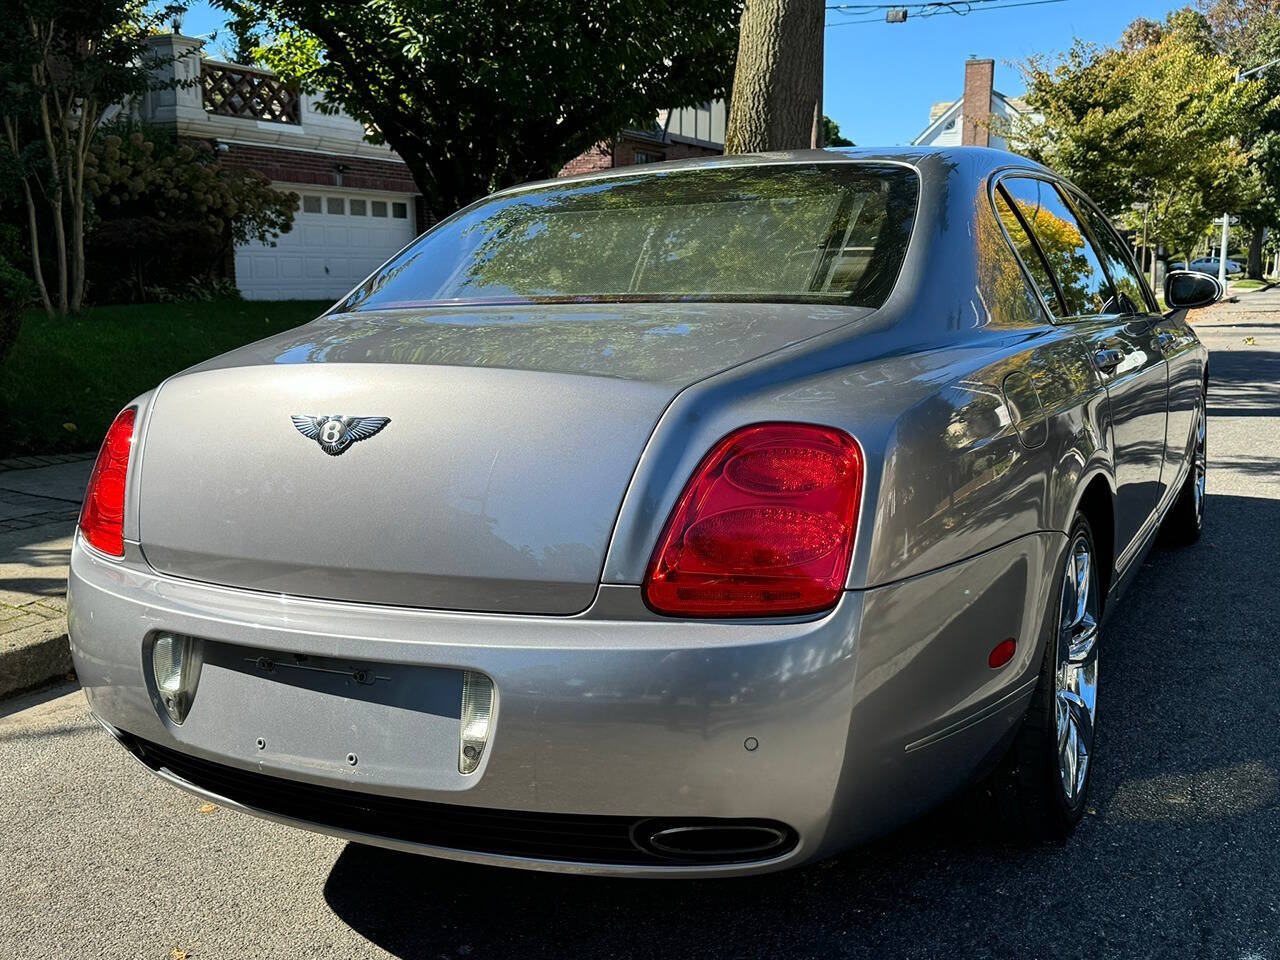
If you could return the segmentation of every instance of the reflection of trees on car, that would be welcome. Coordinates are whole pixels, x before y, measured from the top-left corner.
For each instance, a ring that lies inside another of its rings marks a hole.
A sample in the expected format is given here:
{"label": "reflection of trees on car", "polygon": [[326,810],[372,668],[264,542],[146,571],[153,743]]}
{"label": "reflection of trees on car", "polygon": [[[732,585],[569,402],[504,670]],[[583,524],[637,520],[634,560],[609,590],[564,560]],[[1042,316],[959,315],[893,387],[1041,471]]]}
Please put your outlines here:
{"label": "reflection of trees on car", "polygon": [[[1042,322],[1042,311],[1006,241],[994,216],[984,207],[980,207],[976,224],[978,281],[978,292],[986,309],[990,323],[998,325],[1026,325]],[[1022,229],[997,193],[997,210],[1011,238],[1019,238]],[[1029,250],[1019,250],[1025,259],[1035,254]],[[1047,291],[1047,296],[1053,296],[1051,285]]]}
{"label": "reflection of trees on car", "polygon": [[498,197],[436,228],[350,298],[345,309],[387,307],[445,300],[616,299],[702,299],[739,296],[824,299],[860,305],[879,305],[893,284],[910,233],[916,194],[915,175],[900,168],[853,164],[759,168],[748,173],[736,167],[637,174],[549,186]]}
{"label": "reflection of trees on car", "polygon": [[1084,315],[1100,313],[1105,307],[1105,299],[1096,287],[1092,266],[1085,252],[1086,240],[1076,225],[1040,206],[1033,206],[1019,199],[1013,200],[1036,239],[1052,273],[1057,279],[1064,299],[1068,315]]}

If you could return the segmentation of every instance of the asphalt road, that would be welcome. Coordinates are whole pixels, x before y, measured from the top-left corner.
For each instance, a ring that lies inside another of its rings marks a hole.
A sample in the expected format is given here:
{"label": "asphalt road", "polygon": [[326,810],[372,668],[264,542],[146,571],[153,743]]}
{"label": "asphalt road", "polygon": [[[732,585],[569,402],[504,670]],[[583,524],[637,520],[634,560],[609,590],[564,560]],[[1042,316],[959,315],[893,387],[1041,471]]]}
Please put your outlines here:
{"label": "asphalt road", "polygon": [[870,847],[803,870],[747,880],[668,883],[570,878],[464,866],[358,847],[203,805],[144,773],[90,721],[80,694],[67,688],[0,705],[0,956],[133,958],[596,957],[1151,957],[1280,958],[1280,353],[1279,292],[1247,295],[1237,307],[1219,307],[1199,328],[1213,351],[1209,444],[1211,465],[1205,536],[1195,548],[1155,551],[1109,628],[1102,657],[1101,722],[1091,811],[1068,846],[1013,850],[978,822],[973,804],[958,803]]}

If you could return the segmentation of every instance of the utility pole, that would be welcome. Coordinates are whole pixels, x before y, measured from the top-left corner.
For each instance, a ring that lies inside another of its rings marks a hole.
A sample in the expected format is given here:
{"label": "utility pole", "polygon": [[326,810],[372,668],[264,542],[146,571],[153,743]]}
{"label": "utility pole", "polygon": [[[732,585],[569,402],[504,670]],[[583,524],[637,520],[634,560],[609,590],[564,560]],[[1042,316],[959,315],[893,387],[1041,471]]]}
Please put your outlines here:
{"label": "utility pole", "polygon": [[1147,260],[1147,241],[1150,204],[1144,201],[1132,203],[1132,209],[1141,211],[1143,215],[1143,221],[1140,243],[1135,232],[1135,258],[1139,261],[1140,272],[1145,272]]}
{"label": "utility pole", "polygon": [[1225,292],[1227,282],[1226,275],[1227,277],[1226,263],[1227,265],[1226,251],[1229,234],[1229,214],[1224,213],[1222,217],[1222,223],[1221,244],[1219,254],[1219,263],[1218,278]]}

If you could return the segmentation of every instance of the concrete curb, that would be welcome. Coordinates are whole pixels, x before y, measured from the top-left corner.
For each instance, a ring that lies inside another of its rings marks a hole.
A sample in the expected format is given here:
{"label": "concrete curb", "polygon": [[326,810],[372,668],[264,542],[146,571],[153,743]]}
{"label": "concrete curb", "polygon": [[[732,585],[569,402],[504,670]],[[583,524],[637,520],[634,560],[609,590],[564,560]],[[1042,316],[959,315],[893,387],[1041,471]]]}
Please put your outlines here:
{"label": "concrete curb", "polygon": [[59,618],[11,632],[0,636],[0,699],[63,678],[73,670],[65,618]]}

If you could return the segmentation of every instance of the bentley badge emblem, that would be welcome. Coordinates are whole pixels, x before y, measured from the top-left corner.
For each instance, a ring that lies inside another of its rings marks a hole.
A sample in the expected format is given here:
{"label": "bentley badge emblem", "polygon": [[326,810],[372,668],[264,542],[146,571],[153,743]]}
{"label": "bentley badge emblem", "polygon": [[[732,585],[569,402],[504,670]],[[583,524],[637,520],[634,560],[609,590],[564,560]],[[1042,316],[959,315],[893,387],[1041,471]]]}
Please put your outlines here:
{"label": "bentley badge emblem", "polygon": [[340,455],[356,442],[372,437],[381,431],[389,422],[388,417],[359,417],[336,415],[317,416],[295,415],[290,418],[294,426],[303,436],[316,441],[324,452],[332,456]]}

